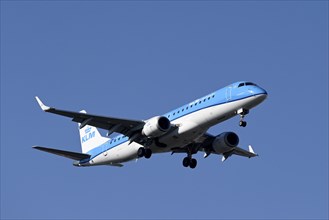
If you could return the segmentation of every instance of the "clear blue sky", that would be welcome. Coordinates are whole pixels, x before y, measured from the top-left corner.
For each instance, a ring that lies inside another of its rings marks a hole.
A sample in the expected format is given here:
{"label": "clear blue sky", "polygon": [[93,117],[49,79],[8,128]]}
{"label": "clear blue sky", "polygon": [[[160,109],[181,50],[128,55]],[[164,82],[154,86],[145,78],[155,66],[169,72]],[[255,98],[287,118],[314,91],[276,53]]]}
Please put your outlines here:
{"label": "clear blue sky", "polygon": [[[123,218],[152,218],[275,219],[328,218],[328,1],[157,1],[1,1],[1,219],[93,218],[100,219]],[[42,112],[33,97],[37,94],[47,104],[59,108],[77,111],[84,109],[93,114],[142,119],[161,114],[236,81],[250,80],[264,87],[269,93],[268,99],[247,116],[248,126],[243,128],[238,127],[238,117],[211,128],[210,133],[217,134],[226,131],[233,131],[239,134],[241,146],[245,148],[251,143],[260,156],[253,159],[232,157],[224,163],[220,162],[220,157],[213,155],[206,159],[202,159],[202,154],[197,155],[198,167],[194,170],[184,168],[180,163],[185,155],[155,154],[151,159],[127,163],[123,168],[103,167],[81,168],[73,167],[70,160],[34,150],[33,144],[75,151],[80,151],[77,125],[66,118]]]}

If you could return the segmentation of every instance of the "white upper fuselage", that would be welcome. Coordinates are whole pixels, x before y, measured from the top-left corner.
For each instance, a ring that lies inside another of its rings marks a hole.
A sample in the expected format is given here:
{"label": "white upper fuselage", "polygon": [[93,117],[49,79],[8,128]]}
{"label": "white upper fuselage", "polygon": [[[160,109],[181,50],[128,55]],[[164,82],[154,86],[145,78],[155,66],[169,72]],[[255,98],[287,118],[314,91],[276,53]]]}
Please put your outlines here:
{"label": "white upper fuselage", "polygon": [[[267,96],[267,92],[253,83],[237,82],[215,92],[187,104],[163,115],[168,118],[175,129],[172,129],[167,133],[157,138],[157,142],[162,144],[160,145],[154,142],[148,146],[154,153],[170,152],[175,148],[183,147],[193,142],[199,137],[203,135],[209,128],[238,114],[238,109],[245,109],[249,110],[261,103]],[[90,159],[82,160],[79,163],[80,166],[85,166],[110,164],[116,164],[132,160],[137,158],[137,150],[143,146],[135,142],[130,143],[129,138],[123,135],[119,135],[114,138],[91,150],[87,153],[91,155]]]}

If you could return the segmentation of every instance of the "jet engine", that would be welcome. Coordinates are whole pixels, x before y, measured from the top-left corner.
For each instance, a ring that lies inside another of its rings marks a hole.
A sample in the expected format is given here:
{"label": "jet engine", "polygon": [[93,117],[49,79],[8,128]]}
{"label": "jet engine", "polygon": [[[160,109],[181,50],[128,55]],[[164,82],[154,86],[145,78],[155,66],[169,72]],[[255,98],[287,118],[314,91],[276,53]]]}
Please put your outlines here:
{"label": "jet engine", "polygon": [[153,138],[158,137],[168,132],[171,126],[169,119],[163,116],[157,116],[148,120],[144,126],[142,130],[142,134],[150,138]]}
{"label": "jet engine", "polygon": [[220,154],[227,152],[231,150],[238,145],[239,141],[239,139],[238,135],[232,132],[224,132],[217,136],[216,137],[213,142],[212,145],[213,150],[217,153]]}

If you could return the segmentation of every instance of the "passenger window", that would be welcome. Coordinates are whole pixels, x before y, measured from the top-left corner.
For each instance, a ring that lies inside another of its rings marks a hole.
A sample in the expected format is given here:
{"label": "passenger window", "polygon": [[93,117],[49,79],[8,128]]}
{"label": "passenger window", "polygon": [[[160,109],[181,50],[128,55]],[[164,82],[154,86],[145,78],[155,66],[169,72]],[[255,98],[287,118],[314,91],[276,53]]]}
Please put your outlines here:
{"label": "passenger window", "polygon": [[199,104],[201,104],[201,101],[199,101]]}
{"label": "passenger window", "polygon": [[208,97],[208,100],[210,100],[210,97]]}

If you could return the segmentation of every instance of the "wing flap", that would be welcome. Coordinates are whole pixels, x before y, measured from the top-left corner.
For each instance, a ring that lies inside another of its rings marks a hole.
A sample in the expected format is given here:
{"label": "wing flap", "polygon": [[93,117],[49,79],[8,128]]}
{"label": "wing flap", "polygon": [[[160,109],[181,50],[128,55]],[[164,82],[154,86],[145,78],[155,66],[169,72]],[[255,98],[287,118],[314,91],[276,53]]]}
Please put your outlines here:
{"label": "wing flap", "polygon": [[54,154],[60,156],[75,160],[80,160],[78,161],[85,159],[89,159],[91,156],[92,155],[80,153],[68,151],[61,150],[57,149],[49,148],[38,146],[33,146],[33,148],[39,150]]}

